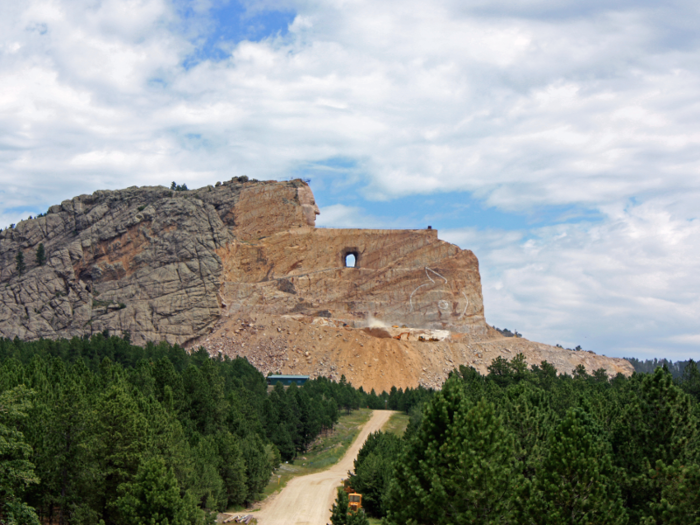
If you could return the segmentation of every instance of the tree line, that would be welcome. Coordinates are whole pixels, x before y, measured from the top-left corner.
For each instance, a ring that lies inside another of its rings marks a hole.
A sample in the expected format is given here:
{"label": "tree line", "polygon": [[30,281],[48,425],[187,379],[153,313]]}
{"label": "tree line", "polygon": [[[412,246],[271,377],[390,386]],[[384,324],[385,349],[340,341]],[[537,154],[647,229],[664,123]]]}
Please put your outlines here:
{"label": "tree line", "polygon": [[[493,362],[486,377],[463,365],[452,373],[440,391],[408,409],[411,419],[403,438],[380,431],[370,436],[358,455],[350,481],[352,488],[363,495],[363,506],[368,515],[383,519],[383,525],[526,524],[556,525],[561,524],[700,524],[700,404],[700,371],[692,361],[676,381],[667,368],[658,368],[651,373],[609,378],[602,369],[590,374],[580,365],[572,375],[560,374],[547,362],[528,368],[522,354],[510,361],[500,358]],[[359,522],[354,517],[334,514],[334,525]],[[344,504],[340,495],[333,510]]]}
{"label": "tree line", "polygon": [[687,366],[692,363],[694,364],[694,360],[678,361],[674,362],[665,358],[659,359],[656,358],[652,359],[640,360],[636,358],[630,358],[626,357],[625,359],[630,362],[636,372],[645,373],[653,373],[658,367],[666,367],[675,379],[681,379]]}
{"label": "tree line", "polygon": [[387,398],[353,388],[343,377],[339,383],[321,378],[284,388],[278,383],[269,394],[265,377],[244,359],[212,358],[203,349],[192,353],[166,343],[135,346],[127,338],[111,337],[105,333],[86,339],[25,341],[0,339],[0,523],[117,524],[153,523],[174,525],[212,523],[214,512],[254,501],[261,494],[275,467],[305,451],[323,429],[332,429],[342,412],[363,406],[384,407]]}

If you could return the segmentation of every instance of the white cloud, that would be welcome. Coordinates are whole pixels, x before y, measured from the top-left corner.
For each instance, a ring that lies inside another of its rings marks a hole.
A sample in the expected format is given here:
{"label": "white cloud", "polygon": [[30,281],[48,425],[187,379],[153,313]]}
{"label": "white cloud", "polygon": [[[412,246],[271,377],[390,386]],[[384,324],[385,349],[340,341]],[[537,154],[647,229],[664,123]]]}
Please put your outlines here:
{"label": "white cloud", "polygon": [[316,223],[317,227],[344,228],[380,228],[380,222],[375,218],[368,215],[365,210],[359,207],[347,206],[340,204],[333,205],[321,208],[321,213],[317,218]]}
{"label": "white cloud", "polygon": [[[461,244],[471,242],[480,248],[488,317],[551,341],[586,337],[622,348],[646,348],[649,339],[686,351],[688,343],[670,337],[694,332],[700,286],[692,271],[698,261],[697,201],[700,194],[700,66],[700,20],[694,3],[521,1],[511,2],[268,1],[250,4],[252,10],[277,6],[298,13],[285,36],[237,44],[227,60],[182,66],[205,35],[208,1],[191,4],[197,18],[181,20],[182,4],[159,0],[29,0],[0,3],[0,204],[4,222],[74,195],[98,189],[179,181],[194,187],[244,173],[257,178],[283,178],[317,161],[337,157],[354,160],[368,182],[363,196],[374,201],[419,193],[469,191],[500,211],[536,212],[542,206],[579,206],[599,212],[600,222],[543,227],[512,233],[478,229],[448,232]],[[362,216],[346,202],[325,207],[319,225],[363,225],[391,220]],[[316,177],[330,179],[338,175],[327,169]]]}
{"label": "white cloud", "polygon": [[695,347],[700,346],[700,334],[696,333],[691,334],[685,334],[673,336],[669,337],[668,340],[673,343],[677,343],[688,344],[695,346]]}
{"label": "white cloud", "polygon": [[480,259],[487,318],[498,327],[516,328],[530,339],[572,347],[578,345],[609,355],[628,356],[649,352],[658,357],[682,357],[697,352],[697,338],[673,335],[694,329],[700,316],[700,277],[697,272],[700,256],[696,242],[700,235],[700,222],[674,217],[662,208],[651,205],[640,205],[624,211],[599,223],[568,224],[534,229],[525,238],[524,233],[467,230],[441,231],[441,237],[473,250]]}

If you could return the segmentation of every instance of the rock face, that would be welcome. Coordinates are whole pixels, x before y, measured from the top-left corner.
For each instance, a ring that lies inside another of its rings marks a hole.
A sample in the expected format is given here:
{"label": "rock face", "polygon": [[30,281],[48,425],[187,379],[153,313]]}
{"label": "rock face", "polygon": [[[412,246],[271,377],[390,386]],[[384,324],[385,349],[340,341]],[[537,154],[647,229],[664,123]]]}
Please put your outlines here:
{"label": "rock face", "polygon": [[[483,370],[498,354],[509,358],[522,351],[533,364],[545,359],[568,373],[578,364],[628,374],[633,370],[626,361],[568,351],[519,339],[505,340],[485,322],[478,263],[473,253],[438,239],[436,230],[315,229],[315,217],[319,212],[310,189],[303,181],[261,182],[236,179],[192,191],[175,191],[162,187],[129,188],[80,196],[51,207],[45,216],[28,220],[0,233],[0,337],[29,339],[81,336],[109,330],[113,334],[128,334],[135,343],[164,340],[190,346],[203,345],[213,352],[247,356],[261,371],[348,377],[354,384],[381,389],[394,386],[438,385],[454,367],[464,363]],[[35,254],[41,242],[48,258],[40,266]],[[22,252],[26,268],[19,274],[15,257]]]}
{"label": "rock face", "polygon": [[[228,315],[247,315],[253,304],[257,313],[275,314],[302,313],[307,315],[340,319],[353,326],[375,319],[385,323],[476,334],[486,334],[478,262],[473,253],[438,239],[436,230],[379,230],[298,228],[277,233],[268,237],[245,241],[235,240],[217,251],[223,262],[223,280],[222,293]],[[349,253],[355,257],[355,267],[346,267],[346,257]]]}
{"label": "rock face", "polygon": [[[255,235],[266,235],[283,228],[308,227],[308,204],[310,189],[300,181],[281,183],[243,183],[234,181],[193,191],[175,191],[162,187],[130,188],[118,191],[98,191],[91,195],[83,195],[51,207],[45,216],[25,221],[0,233],[0,336],[28,339],[82,336],[106,330],[116,334],[128,332],[135,343],[166,340],[173,343],[184,343],[207,332],[221,313],[219,290],[223,264],[216,253],[239,235],[243,238]],[[36,251],[42,242],[47,255],[46,263],[40,267],[36,261]],[[23,252],[26,269],[20,276],[15,265],[18,251]]]}

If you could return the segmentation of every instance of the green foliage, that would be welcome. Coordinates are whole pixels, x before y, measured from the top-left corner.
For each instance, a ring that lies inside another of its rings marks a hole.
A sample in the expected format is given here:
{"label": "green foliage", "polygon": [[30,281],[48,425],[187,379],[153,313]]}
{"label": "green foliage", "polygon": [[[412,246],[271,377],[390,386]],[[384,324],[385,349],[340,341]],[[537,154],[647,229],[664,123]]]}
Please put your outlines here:
{"label": "green foliage", "polygon": [[15,258],[16,264],[16,269],[19,275],[21,276],[24,272],[26,269],[26,265],[24,261],[24,255],[22,251],[18,249],[18,251]]}
{"label": "green foliage", "polygon": [[[285,432],[291,447],[285,452],[290,459],[303,452],[322,430],[332,428],[338,420],[338,403],[348,396],[369,403],[377,403],[378,396],[367,396],[346,383],[342,385],[323,379],[309,381],[302,387],[280,388],[268,395],[265,378],[244,359],[213,359],[203,350],[190,353],[165,343],[140,347],[131,344],[128,337],[111,337],[105,332],[92,338],[34,342],[0,339],[0,395],[4,401],[0,408],[0,504],[0,518],[13,515],[18,523],[35,523],[37,514],[43,522],[92,525],[101,521],[107,525],[127,523],[207,523],[207,513],[251,503],[259,497],[282,458],[275,442]],[[36,393],[30,406],[25,393],[31,388]]]}
{"label": "green foliage", "polygon": [[550,436],[548,453],[527,493],[527,522],[546,525],[575,524],[625,525],[629,519],[623,506],[619,488],[614,481],[615,474],[610,454],[610,447],[598,427],[581,408],[568,410],[566,417],[556,427]]}
{"label": "green foliage", "polygon": [[338,488],[336,501],[331,509],[331,521],[332,525],[369,525],[369,521],[362,509],[356,512],[350,511],[349,506],[348,495],[342,488]]}
{"label": "green foliage", "polygon": [[[229,503],[234,504],[245,501],[248,493],[246,470],[246,464],[238,441],[230,432],[222,431],[216,435],[219,462],[218,465],[219,474],[222,480],[227,501],[224,507],[228,507]],[[261,464],[268,465],[269,461],[261,462]],[[256,493],[260,490],[256,488]]]}
{"label": "green foliage", "polygon": [[26,442],[24,434],[18,428],[22,420],[26,418],[31,405],[29,401],[32,392],[21,385],[0,394],[0,517],[2,523],[27,525],[40,523],[33,508],[25,503],[23,497],[24,493],[30,485],[37,484],[39,480],[35,473],[35,468],[30,460],[32,449]]}
{"label": "green foliage", "polygon": [[36,251],[36,262],[39,266],[43,266],[44,265],[46,261],[46,257],[45,250],[43,243],[40,243]]}
{"label": "green foliage", "polygon": [[700,525],[700,467],[696,464],[685,466],[681,465],[679,461],[675,461],[672,465],[666,465],[659,459],[654,469],[650,470],[648,474],[650,484],[660,489],[661,498],[651,503],[649,515],[641,521],[646,525],[686,525]]}
{"label": "green foliage", "polygon": [[[190,353],[165,343],[140,347],[106,333],[87,339],[25,341],[0,339],[0,503],[5,521],[83,524],[161,523],[206,523],[209,513],[249,503],[261,495],[275,467],[302,454],[319,433],[336,425],[340,411],[359,406],[402,410],[410,421],[403,438],[380,432],[369,437],[355,463],[350,484],[361,493],[367,515],[384,518],[387,523],[642,523],[698,523],[700,484],[700,436],[698,432],[700,373],[693,362],[676,381],[664,367],[649,375],[607,377],[603,371],[575,370],[574,375],[561,375],[547,362],[528,368],[522,356],[493,362],[486,377],[465,366],[452,373],[440,392],[409,388],[378,394],[321,378],[285,389],[279,384],[268,394],[265,378],[244,359],[213,359],[203,350]],[[335,515],[343,523],[366,523],[365,512],[349,515],[339,499]]]}
{"label": "green foliage", "polygon": [[349,511],[349,506],[348,495],[342,488],[338,488],[336,500],[331,509],[331,521],[332,525],[347,525],[347,515]]}
{"label": "green foliage", "polygon": [[392,473],[392,465],[403,449],[403,441],[395,435],[379,431],[369,436],[354,463],[354,474],[350,476],[350,484],[354,490],[363,495],[363,506],[371,516],[385,516],[386,510],[384,495],[388,488]]}
{"label": "green foliage", "polygon": [[[525,524],[661,524],[700,523],[700,437],[698,430],[700,374],[695,363],[688,363],[682,376],[675,381],[666,368],[657,368],[653,374],[609,377],[602,369],[591,372],[578,366],[573,375],[559,375],[548,362],[528,368],[520,355],[512,360],[498,359],[491,364],[487,377],[466,366],[452,373],[441,391],[409,407],[410,424],[398,447],[379,446],[385,438],[381,433],[370,437],[358,455],[351,485],[364,495],[368,515],[384,518],[384,524],[512,523]],[[411,390],[392,389],[388,397],[397,408]]]}
{"label": "green foliage", "polygon": [[173,181],[169,189],[176,191],[188,191],[188,188],[186,184],[179,185],[174,182]]}
{"label": "green foliage", "polygon": [[135,475],[141,459],[147,448],[147,440],[148,425],[146,419],[139,409],[133,397],[128,395],[126,386],[116,377],[98,403],[95,426],[95,455],[99,463],[99,470],[103,477],[96,490],[103,500],[101,505],[103,512],[108,512],[113,495],[117,493],[117,487],[127,482]]}
{"label": "green foliage", "polygon": [[697,400],[700,400],[700,371],[698,368],[696,363],[692,359],[688,361],[681,377],[681,386],[683,390],[692,396]]}
{"label": "green foliage", "polygon": [[659,367],[652,375],[634,376],[622,393],[622,407],[613,427],[612,443],[614,448],[614,460],[624,473],[621,483],[622,494],[630,513],[631,521],[641,521],[660,500],[662,491],[660,486],[649,482],[648,471],[660,461],[667,466],[678,460],[685,464],[698,461],[698,431],[697,418],[693,415],[692,398],[675,385],[669,372]]}
{"label": "green foliage", "polygon": [[693,359],[686,361],[678,361],[674,362],[665,358],[659,359],[655,358],[653,359],[641,360],[631,357],[623,358],[630,362],[634,368],[635,371],[639,373],[651,374],[658,368],[666,368],[676,380],[682,377],[685,369],[689,364],[693,363]]}
{"label": "green foliage", "polygon": [[[452,391],[442,399],[438,396],[426,410],[425,420],[416,440],[396,465],[397,475],[390,487],[389,519],[397,524],[428,517],[430,521],[438,524],[461,523],[498,523],[510,521],[513,513],[513,500],[509,495],[517,489],[520,476],[515,467],[512,437],[496,414],[494,405],[483,399],[473,406],[459,391],[460,386],[455,380]],[[400,506],[401,499],[411,503]]]}
{"label": "green foliage", "polygon": [[124,524],[141,525],[177,525],[204,524],[208,522],[205,513],[197,507],[190,494],[181,495],[181,491],[176,478],[172,469],[167,469],[163,458],[157,458],[146,459],[140,464],[136,475],[131,482],[121,484],[117,490],[120,495],[115,504],[119,517],[119,522]]}

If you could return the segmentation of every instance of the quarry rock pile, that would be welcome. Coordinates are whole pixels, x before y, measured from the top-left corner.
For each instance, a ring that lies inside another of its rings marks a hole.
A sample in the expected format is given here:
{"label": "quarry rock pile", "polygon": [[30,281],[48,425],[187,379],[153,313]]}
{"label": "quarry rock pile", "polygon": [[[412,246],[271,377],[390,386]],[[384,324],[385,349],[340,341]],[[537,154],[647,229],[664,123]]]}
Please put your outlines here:
{"label": "quarry rock pile", "polygon": [[[319,212],[309,186],[301,180],[259,182],[238,178],[191,191],[177,191],[162,187],[135,187],[80,196],[51,207],[47,213],[0,232],[0,337],[31,339],[85,336],[107,330],[114,335],[128,335],[135,344],[163,340],[192,347],[203,346],[212,353],[246,357],[264,373],[276,372],[340,378],[343,374],[355,385],[381,390],[393,386],[439,386],[451,369],[463,364],[485,371],[493,358],[523,353],[531,365],[546,359],[562,372],[570,372],[580,363],[591,371],[602,367],[612,374],[633,372],[628,362],[584,352],[574,352],[517,338],[506,338],[486,324],[477,256],[439,239],[437,230],[316,229],[315,218]],[[35,255],[42,243],[47,259],[41,266]],[[19,274],[16,253],[21,252],[26,266]]]}

